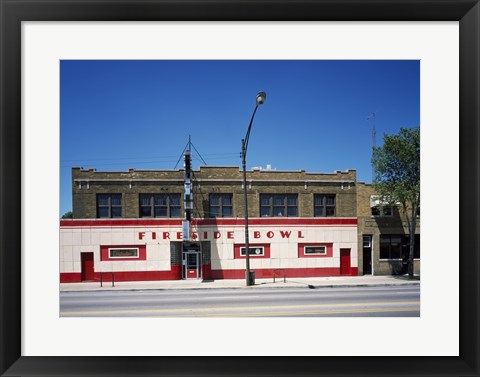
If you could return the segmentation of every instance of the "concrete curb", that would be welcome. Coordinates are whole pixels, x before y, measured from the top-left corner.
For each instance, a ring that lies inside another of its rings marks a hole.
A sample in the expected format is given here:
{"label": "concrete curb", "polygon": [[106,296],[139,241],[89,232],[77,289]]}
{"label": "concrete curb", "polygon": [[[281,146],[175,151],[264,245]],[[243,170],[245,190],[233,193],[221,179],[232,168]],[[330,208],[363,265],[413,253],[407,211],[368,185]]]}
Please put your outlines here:
{"label": "concrete curb", "polygon": [[289,282],[288,285],[277,286],[264,284],[286,284],[284,283],[262,283],[251,286],[231,286],[227,285],[223,286],[213,286],[165,287],[93,287],[89,289],[60,289],[60,293],[75,293],[98,292],[102,292],[113,291],[117,292],[124,291],[164,291],[207,290],[232,289],[255,289],[259,288],[270,289],[278,289],[299,288],[303,287],[307,289],[340,288],[371,287],[409,286],[420,286],[420,280],[416,280],[414,281],[405,281],[394,283],[349,283],[327,284],[312,284],[301,282]]}

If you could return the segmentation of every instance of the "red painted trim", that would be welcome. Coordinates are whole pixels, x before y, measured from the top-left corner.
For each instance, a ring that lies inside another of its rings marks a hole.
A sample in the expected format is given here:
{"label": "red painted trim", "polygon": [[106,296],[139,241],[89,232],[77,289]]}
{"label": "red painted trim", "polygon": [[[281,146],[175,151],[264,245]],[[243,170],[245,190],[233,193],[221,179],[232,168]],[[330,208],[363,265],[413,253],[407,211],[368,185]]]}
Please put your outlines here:
{"label": "red painted trim", "polygon": [[[249,218],[249,225],[280,225],[278,226],[287,225],[357,225],[357,218],[294,218],[282,217],[274,218],[270,217],[266,218]],[[223,226],[242,225],[244,224],[244,219],[239,218],[237,219],[216,219],[198,220],[198,225],[219,225]]]}
{"label": "red painted trim", "polygon": [[[100,246],[101,256],[101,261],[139,261],[146,260],[146,245],[144,244],[142,245],[102,245]],[[139,250],[139,257],[137,258],[110,258],[109,255],[109,249],[111,248],[138,248]]]}
{"label": "red painted trim", "polygon": [[[153,226],[174,227],[181,227],[182,219],[76,219],[74,220],[60,220],[60,227],[91,227],[122,226],[155,227]],[[331,226],[340,225],[357,225],[357,218],[290,218],[286,217],[278,218],[249,218],[249,225],[281,226],[286,225],[327,225]],[[230,219],[217,219],[195,220],[191,221],[193,226],[240,226],[244,225],[244,219],[240,218]]]}
{"label": "red painted trim", "polygon": [[211,280],[212,278],[211,273],[212,269],[211,268],[211,264],[206,264],[202,265],[202,276],[203,280]]}
{"label": "red painted trim", "polygon": [[[126,281],[146,281],[177,280],[181,280],[181,266],[172,266],[170,271],[140,271],[118,272],[114,272],[114,278],[115,282]],[[64,283],[81,282],[81,273],[60,273],[60,283]],[[102,278],[103,282],[111,282],[112,278],[111,273],[104,273]],[[93,281],[100,282],[100,272],[95,272]]]}
{"label": "red painted trim", "polygon": [[[256,244],[249,244],[249,247],[252,248],[259,247],[263,247],[264,249],[264,255],[255,255],[251,254],[250,257],[251,258],[259,259],[264,258],[269,259],[270,257],[270,244],[260,244],[254,243]],[[235,244],[234,247],[234,259],[246,259],[246,256],[241,255],[240,253],[240,249],[246,245],[244,244]]]}
{"label": "red painted trim", "polygon": [[182,221],[181,219],[76,219],[74,220],[60,220],[60,226],[65,227],[89,227],[121,226],[137,226],[141,227],[150,226],[176,226],[181,227]]}
{"label": "red painted trim", "polygon": [[[286,273],[286,279],[291,278],[325,277],[334,276],[340,276],[340,267],[335,268],[289,268],[283,269]],[[212,279],[245,279],[245,270],[212,270]],[[274,269],[252,269],[255,273],[255,278],[260,279],[273,279],[273,275]],[[358,276],[358,267],[352,267],[350,276]],[[280,275],[276,272],[276,278],[278,279]]]}
{"label": "red painted trim", "polygon": [[65,283],[80,282],[82,281],[81,277],[81,273],[80,272],[78,273],[60,273],[60,283]]}
{"label": "red painted trim", "polygon": [[[180,266],[172,266],[172,270],[168,271],[138,271],[118,272],[114,272],[114,276],[115,282],[120,281],[145,281],[168,280],[177,280],[181,279],[181,273]],[[103,276],[103,281],[107,282],[111,281],[111,274],[105,273]],[[96,273],[95,280],[100,282],[100,273]]]}
{"label": "red painted trim", "polygon": [[[146,271],[124,272],[114,272],[114,277],[115,281],[151,281],[174,280],[181,280],[181,266],[172,266],[171,271]],[[286,268],[286,278],[324,277],[333,276],[340,276],[340,268]],[[245,270],[212,270],[210,265],[203,265],[202,270],[203,280],[224,279],[245,279]],[[66,283],[81,282],[81,273],[60,273],[60,283]],[[274,269],[253,269],[256,278],[261,279],[273,278]],[[111,282],[111,274],[105,273],[103,276],[103,282]],[[358,276],[358,267],[351,267],[351,276]],[[100,282],[100,273],[95,273],[95,281]],[[280,278],[277,272],[276,277]]]}
{"label": "red painted trim", "polygon": [[[299,243],[298,246],[298,257],[301,258],[319,258],[332,257],[333,255],[333,243]],[[326,246],[326,254],[305,254],[304,249],[305,246]]]}

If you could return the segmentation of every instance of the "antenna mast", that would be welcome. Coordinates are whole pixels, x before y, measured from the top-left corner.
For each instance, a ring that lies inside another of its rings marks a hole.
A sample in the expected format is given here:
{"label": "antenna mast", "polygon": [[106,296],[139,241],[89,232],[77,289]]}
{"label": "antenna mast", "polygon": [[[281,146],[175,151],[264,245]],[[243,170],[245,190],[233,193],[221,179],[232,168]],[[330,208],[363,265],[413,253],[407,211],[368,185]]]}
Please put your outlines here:
{"label": "antenna mast", "polygon": [[370,120],[372,124],[372,152],[376,145],[376,131],[375,122],[376,116],[381,108],[381,107],[376,111],[371,113],[367,118],[367,120]]}
{"label": "antenna mast", "polygon": [[179,163],[186,152],[189,152],[191,156],[192,154],[192,149],[191,149],[193,146],[193,149],[197,154],[204,164],[207,165],[207,164],[203,158],[195,147],[191,141],[191,137],[189,134],[189,139],[176,164],[175,165],[174,169],[176,169]]}
{"label": "antenna mast", "polygon": [[[367,118],[367,120],[370,120],[372,124],[372,156],[376,146],[376,130],[375,121],[377,113],[380,111],[382,107],[381,107],[376,110],[376,111],[371,113]],[[372,182],[374,181],[375,173],[373,166],[372,164]]]}

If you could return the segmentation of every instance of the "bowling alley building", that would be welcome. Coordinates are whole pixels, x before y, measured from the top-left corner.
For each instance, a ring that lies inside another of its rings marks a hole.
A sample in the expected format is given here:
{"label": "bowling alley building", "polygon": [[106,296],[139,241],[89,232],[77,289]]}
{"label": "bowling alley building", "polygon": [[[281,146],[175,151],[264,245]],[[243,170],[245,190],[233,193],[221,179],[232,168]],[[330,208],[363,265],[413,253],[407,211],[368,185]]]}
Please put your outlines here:
{"label": "bowling alley building", "polygon": [[[249,251],[245,246],[245,211],[243,173],[239,167],[202,166],[197,170],[134,170],[112,172],[78,168],[72,168],[72,187],[73,219],[60,220],[60,282],[72,282],[108,280],[123,281],[196,279],[244,279],[248,251],[251,270],[257,279],[277,277],[284,278],[303,277],[350,276],[366,274],[387,274],[404,273],[404,257],[409,242],[408,231],[399,209],[380,206],[370,185],[356,182],[356,170],[340,171],[332,173],[310,173],[303,171],[280,171],[269,169],[254,169],[247,171],[246,186],[248,201]],[[420,262],[419,234],[415,241],[418,248],[415,263],[415,272],[419,274]]]}

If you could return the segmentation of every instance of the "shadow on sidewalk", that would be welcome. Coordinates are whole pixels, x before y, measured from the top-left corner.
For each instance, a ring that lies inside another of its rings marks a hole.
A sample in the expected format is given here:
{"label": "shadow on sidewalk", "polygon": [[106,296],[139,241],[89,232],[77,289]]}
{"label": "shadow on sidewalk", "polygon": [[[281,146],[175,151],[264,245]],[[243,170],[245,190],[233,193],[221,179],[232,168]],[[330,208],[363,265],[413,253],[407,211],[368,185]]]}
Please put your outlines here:
{"label": "shadow on sidewalk", "polygon": [[418,275],[413,275],[415,276],[411,279],[410,280],[408,274],[404,274],[406,275],[392,275],[392,278],[399,280],[410,281],[420,281],[420,276]]}

